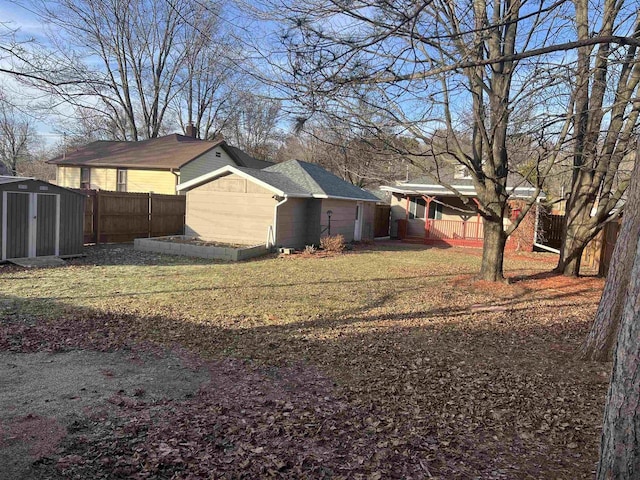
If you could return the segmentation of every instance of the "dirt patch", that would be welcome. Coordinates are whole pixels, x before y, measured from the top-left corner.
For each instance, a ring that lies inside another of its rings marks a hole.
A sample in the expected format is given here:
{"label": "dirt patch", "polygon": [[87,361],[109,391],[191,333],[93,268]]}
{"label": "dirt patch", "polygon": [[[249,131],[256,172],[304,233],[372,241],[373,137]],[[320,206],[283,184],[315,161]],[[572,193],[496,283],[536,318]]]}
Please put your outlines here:
{"label": "dirt patch", "polygon": [[3,467],[0,478],[12,479],[25,478],[38,478],[32,472],[32,463],[42,457],[52,454],[70,429],[99,408],[109,411],[114,409],[119,398],[142,397],[147,401],[159,401],[163,399],[180,399],[194,394],[208,377],[208,372],[187,367],[175,354],[160,358],[150,355],[146,358],[132,358],[130,354],[123,352],[72,351],[63,353],[0,353],[0,463]]}

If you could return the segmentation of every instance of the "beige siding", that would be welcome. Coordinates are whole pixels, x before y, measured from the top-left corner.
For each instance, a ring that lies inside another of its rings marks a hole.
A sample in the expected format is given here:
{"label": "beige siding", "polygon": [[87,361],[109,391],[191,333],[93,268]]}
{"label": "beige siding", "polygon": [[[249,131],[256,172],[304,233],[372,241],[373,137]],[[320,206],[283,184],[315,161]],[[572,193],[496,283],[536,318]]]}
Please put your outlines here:
{"label": "beige siding", "polygon": [[224,166],[229,165],[235,166],[236,164],[222,147],[218,146],[184,165],[180,170],[180,183],[184,183],[200,176],[214,171]]}
{"label": "beige siding", "polygon": [[391,198],[391,208],[390,231],[390,237],[397,237],[397,220],[406,218],[406,205],[407,199],[396,194],[393,194]]}
{"label": "beige siding", "polygon": [[80,188],[80,167],[58,166],[56,172],[56,184],[63,187],[72,188]]}
{"label": "beige siding", "polygon": [[[439,198],[438,200],[447,204],[442,206],[442,220],[462,221],[477,222],[478,218],[476,212],[472,211],[472,207],[464,204],[462,200],[458,198]],[[462,212],[457,209],[466,210],[466,212]],[[471,198],[468,201],[473,202]]]}
{"label": "beige siding", "polygon": [[[153,170],[127,170],[127,192],[145,193],[150,192],[161,194],[176,194],[176,176],[169,171]],[[116,189],[114,184],[113,190]]]}
{"label": "beige siding", "polygon": [[[342,234],[346,242],[351,242],[354,238],[356,211],[356,201],[346,200],[325,199],[322,203],[321,220],[324,226],[327,221],[326,211],[332,210],[331,223],[331,235]],[[324,231],[323,236],[326,236],[328,232]]]}
{"label": "beige siding", "polygon": [[209,241],[214,241],[252,245],[266,243],[268,230],[273,221],[275,201],[271,192],[235,175],[230,175],[214,180],[187,192],[186,217],[185,234]]}
{"label": "beige siding", "polygon": [[295,198],[290,198],[287,202],[278,207],[278,217],[276,246],[281,247],[290,247],[299,249],[303,249],[309,240],[309,204],[310,200]]}

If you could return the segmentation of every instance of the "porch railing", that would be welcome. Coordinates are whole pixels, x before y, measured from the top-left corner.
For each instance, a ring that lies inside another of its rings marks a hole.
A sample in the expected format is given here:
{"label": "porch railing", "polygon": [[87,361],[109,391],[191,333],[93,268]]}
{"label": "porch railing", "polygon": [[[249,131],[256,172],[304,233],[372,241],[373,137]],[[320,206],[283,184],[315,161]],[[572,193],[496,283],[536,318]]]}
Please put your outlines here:
{"label": "porch railing", "polygon": [[405,220],[398,220],[398,235],[400,238],[413,237],[419,237],[428,240],[482,240],[484,232],[483,223],[474,221],[440,220],[430,219],[426,220],[418,219]]}
{"label": "porch railing", "polygon": [[440,220],[428,219],[425,228],[425,238],[439,240],[451,239],[470,240],[481,240],[483,237],[483,223],[479,222],[444,220]]}

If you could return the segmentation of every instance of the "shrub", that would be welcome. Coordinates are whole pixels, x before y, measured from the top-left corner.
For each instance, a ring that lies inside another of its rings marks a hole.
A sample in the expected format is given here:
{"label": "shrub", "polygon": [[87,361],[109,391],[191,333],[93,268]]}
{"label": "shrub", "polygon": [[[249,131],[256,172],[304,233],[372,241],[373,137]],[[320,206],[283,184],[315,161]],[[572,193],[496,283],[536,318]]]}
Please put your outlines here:
{"label": "shrub", "polygon": [[316,253],[317,249],[314,245],[306,245],[304,251],[304,253],[308,254],[312,254]]}
{"label": "shrub", "polygon": [[334,236],[329,236],[321,238],[320,245],[323,250],[330,252],[341,253],[345,248],[345,241],[342,235],[339,234]]}

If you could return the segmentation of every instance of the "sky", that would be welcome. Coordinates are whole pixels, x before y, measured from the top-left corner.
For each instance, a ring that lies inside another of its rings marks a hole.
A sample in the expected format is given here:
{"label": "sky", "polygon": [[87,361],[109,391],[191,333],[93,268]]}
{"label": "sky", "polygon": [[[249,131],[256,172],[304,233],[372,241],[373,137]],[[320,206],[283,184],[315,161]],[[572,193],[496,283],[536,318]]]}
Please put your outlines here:
{"label": "sky", "polygon": [[[41,21],[32,13],[18,2],[4,0],[0,0],[0,16],[5,27],[13,30],[17,29],[16,36],[18,40],[27,40],[34,39],[42,43],[46,43],[45,27]],[[34,99],[42,99],[42,93],[34,89],[30,89],[19,83],[9,76],[0,74],[0,85],[10,96]],[[48,147],[60,142],[64,134],[56,130],[55,124],[51,120],[32,117],[32,121],[39,136]],[[26,115],[31,116],[33,112],[25,102],[20,102],[19,107]],[[0,59],[0,65],[6,62]]]}

